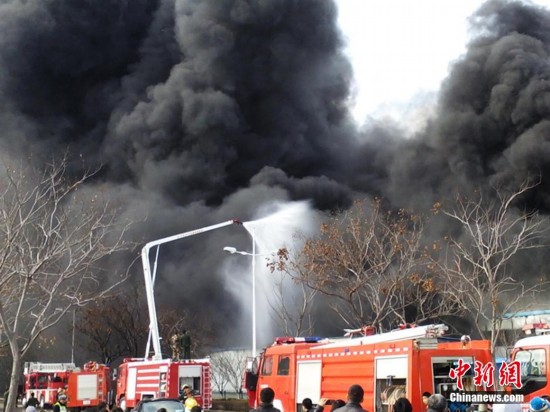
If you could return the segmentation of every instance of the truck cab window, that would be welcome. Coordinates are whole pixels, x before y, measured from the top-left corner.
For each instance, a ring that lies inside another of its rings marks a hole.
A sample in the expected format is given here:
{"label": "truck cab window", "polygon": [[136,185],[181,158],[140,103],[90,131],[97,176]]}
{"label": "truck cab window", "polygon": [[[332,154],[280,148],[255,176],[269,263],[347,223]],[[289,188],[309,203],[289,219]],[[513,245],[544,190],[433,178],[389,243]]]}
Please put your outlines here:
{"label": "truck cab window", "polygon": [[520,349],[515,353],[514,360],[520,362],[520,371],[522,387],[520,388],[512,388],[512,393],[516,393],[529,394],[541,389],[547,385],[546,365],[546,350],[542,348],[538,348],[536,349]]}
{"label": "truck cab window", "polygon": [[520,350],[516,353],[515,360],[520,362],[522,382],[524,377],[533,376],[544,376],[546,372],[545,363],[545,349],[529,349],[527,350]]}
{"label": "truck cab window", "polygon": [[272,374],[273,364],[273,357],[271,356],[266,356],[262,365],[262,372],[261,370],[262,375],[267,376]]}
{"label": "truck cab window", "polygon": [[279,360],[277,374],[280,375],[289,375],[290,365],[290,358],[288,357],[280,357]]}

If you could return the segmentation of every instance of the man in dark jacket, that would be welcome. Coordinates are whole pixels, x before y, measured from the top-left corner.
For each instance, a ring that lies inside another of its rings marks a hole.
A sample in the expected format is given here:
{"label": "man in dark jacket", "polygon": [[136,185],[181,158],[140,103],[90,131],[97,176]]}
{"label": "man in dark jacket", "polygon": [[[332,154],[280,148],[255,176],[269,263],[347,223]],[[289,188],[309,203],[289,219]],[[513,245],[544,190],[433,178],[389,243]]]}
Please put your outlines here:
{"label": "man in dark jacket", "polygon": [[257,412],[282,412],[277,408],[273,408],[273,402],[275,394],[272,388],[266,387],[268,388],[263,388],[260,392],[260,404],[258,408],[250,410]]}
{"label": "man in dark jacket", "polygon": [[363,403],[364,393],[363,388],[359,385],[355,384],[350,386],[348,390],[348,402],[343,406],[334,410],[340,412],[368,412],[360,406],[362,401]]}
{"label": "man in dark jacket", "polygon": [[26,403],[25,407],[28,406],[32,406],[36,408],[38,407],[39,403],[38,399],[35,396],[34,392],[32,392],[31,391],[30,396]]}

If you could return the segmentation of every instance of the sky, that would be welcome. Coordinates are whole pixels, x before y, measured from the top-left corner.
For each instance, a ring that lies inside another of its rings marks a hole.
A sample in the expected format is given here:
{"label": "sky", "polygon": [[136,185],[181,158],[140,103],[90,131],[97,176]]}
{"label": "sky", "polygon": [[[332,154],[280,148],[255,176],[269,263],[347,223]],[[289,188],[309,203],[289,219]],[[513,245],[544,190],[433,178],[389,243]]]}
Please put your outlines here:
{"label": "sky", "polygon": [[[396,121],[410,125],[412,116],[418,115],[419,108],[424,108],[433,101],[441,83],[448,74],[449,65],[464,53],[469,39],[468,20],[483,2],[479,0],[446,1],[436,0],[337,0],[339,11],[338,21],[347,43],[346,50],[354,67],[355,102],[352,111],[354,117],[361,125],[367,117],[391,116]],[[550,0],[539,0],[532,2],[549,8]]]}

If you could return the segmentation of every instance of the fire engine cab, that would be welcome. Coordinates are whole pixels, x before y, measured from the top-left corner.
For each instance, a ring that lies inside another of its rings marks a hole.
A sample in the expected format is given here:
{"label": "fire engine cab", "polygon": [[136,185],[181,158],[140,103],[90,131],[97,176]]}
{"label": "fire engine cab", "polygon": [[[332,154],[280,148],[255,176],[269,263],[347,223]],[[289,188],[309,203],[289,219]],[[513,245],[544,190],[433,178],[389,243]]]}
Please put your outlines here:
{"label": "fire engine cab", "polygon": [[52,405],[56,402],[57,391],[67,385],[70,373],[75,369],[74,363],[52,363],[30,362],[25,362],[24,367],[24,384],[23,405],[30,398],[30,394],[33,393],[39,401],[41,409]]}
{"label": "fire engine cab", "polygon": [[[443,341],[442,336],[447,329],[446,325],[428,325],[402,329],[386,333],[332,340],[313,338],[279,338],[256,359],[248,365],[244,383],[249,396],[250,407],[255,407],[259,402],[259,392],[266,387],[271,387],[275,393],[274,406],[284,412],[299,412],[303,398],[310,398],[315,402],[321,398],[347,400],[347,389],[354,384],[360,384],[365,392],[363,408],[375,412],[390,412],[396,399],[404,395],[412,402],[413,410],[422,411],[425,407],[421,400],[423,392],[441,393],[448,398],[452,391],[457,391],[456,381],[449,377],[450,369],[456,368],[459,360],[472,364],[477,361],[489,364],[492,360],[489,341],[464,339],[460,341]],[[463,382],[468,381],[469,375],[464,375]]]}
{"label": "fire engine cab", "polygon": [[546,323],[533,323],[522,327],[527,337],[520,339],[515,343],[511,356],[511,361],[519,361],[520,365],[520,372],[521,388],[513,387],[509,388],[513,394],[523,394],[525,402],[530,401],[533,397],[540,396],[550,395],[549,374],[548,365],[550,361],[550,326]]}

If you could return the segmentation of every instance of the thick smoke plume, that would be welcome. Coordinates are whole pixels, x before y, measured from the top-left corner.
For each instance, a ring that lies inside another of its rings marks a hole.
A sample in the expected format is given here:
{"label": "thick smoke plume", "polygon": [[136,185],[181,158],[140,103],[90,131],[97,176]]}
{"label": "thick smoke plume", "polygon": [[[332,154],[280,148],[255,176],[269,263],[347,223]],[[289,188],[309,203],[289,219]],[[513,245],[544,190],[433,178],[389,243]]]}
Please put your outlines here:
{"label": "thick smoke plume", "polygon": [[[518,2],[492,1],[484,4],[472,18],[472,29],[476,35],[469,45],[467,53],[456,62],[442,87],[436,114],[425,130],[409,141],[398,140],[378,133],[366,145],[365,153],[370,159],[362,168],[370,173],[382,174],[385,178],[376,182],[375,189],[398,203],[426,208],[435,200],[442,199],[458,188],[467,191],[494,186],[502,186],[514,189],[527,179],[542,180],[530,200],[530,206],[545,210],[549,209],[548,152],[548,135],[550,107],[549,59],[550,33],[547,26],[550,21],[549,10]],[[388,168],[372,170],[368,170],[371,164],[389,164]]]}
{"label": "thick smoke plume", "polygon": [[[542,183],[528,202],[546,212],[550,206],[548,195],[550,111],[550,12],[526,3],[500,1],[486,3],[472,19],[476,35],[466,54],[457,61],[444,84],[435,114],[424,131],[406,140],[398,130],[379,124],[357,130],[348,111],[352,70],[343,53],[344,42],[337,25],[337,7],[332,1],[304,0],[81,0],[4,0],[0,2],[0,111],[2,155],[40,163],[70,150],[74,173],[82,167],[102,165],[102,171],[87,190],[100,191],[125,206],[126,215],[137,221],[133,239],[140,243],[239,217],[243,221],[256,219],[258,208],[275,201],[308,200],[315,209],[330,210],[347,207],[355,196],[380,195],[395,205],[424,210],[459,187],[469,189],[504,183],[512,186],[531,176],[541,177]],[[249,248],[248,233],[230,227],[161,249],[157,294],[164,304],[211,313],[221,331],[243,310],[238,297],[229,293],[219,268],[224,245]],[[135,282],[142,281],[139,267]]]}

